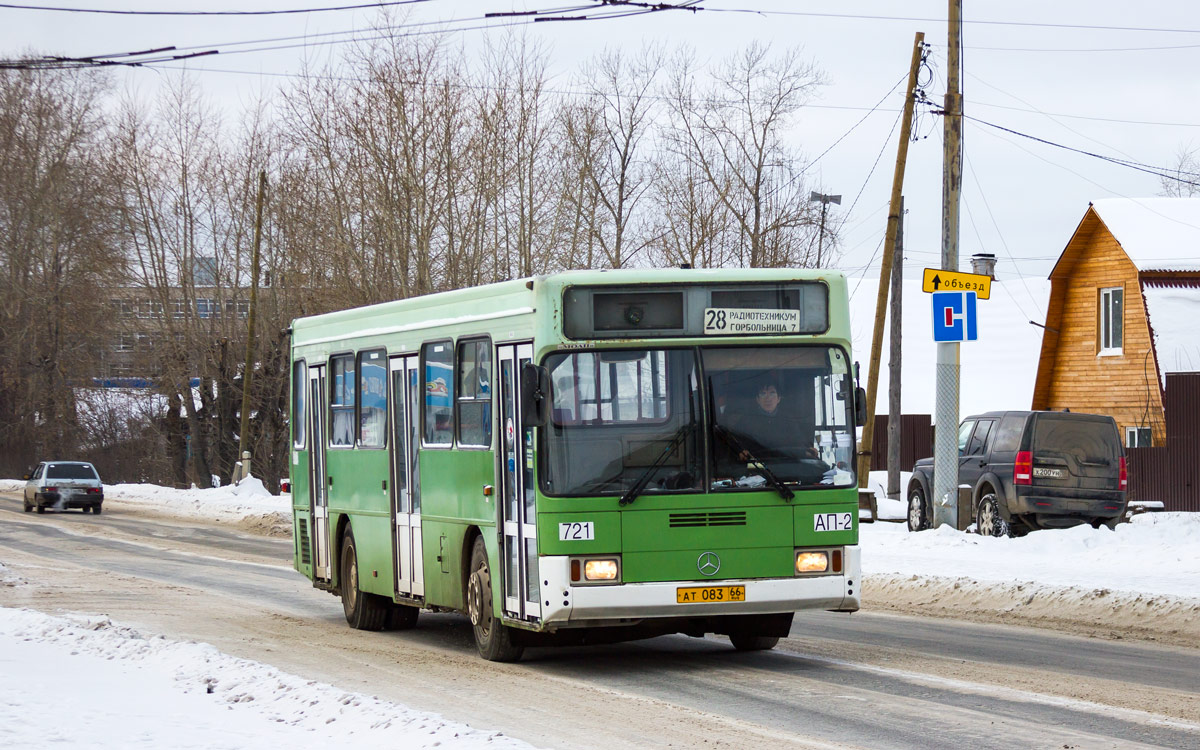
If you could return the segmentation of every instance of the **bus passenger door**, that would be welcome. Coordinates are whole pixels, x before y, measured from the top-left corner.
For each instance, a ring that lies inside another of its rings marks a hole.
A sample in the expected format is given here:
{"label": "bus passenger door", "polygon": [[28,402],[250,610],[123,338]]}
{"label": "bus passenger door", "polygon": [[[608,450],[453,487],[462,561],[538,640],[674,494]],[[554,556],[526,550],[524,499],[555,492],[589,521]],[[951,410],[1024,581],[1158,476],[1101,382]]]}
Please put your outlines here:
{"label": "bus passenger door", "polygon": [[329,581],[331,576],[330,569],[328,519],[328,498],[326,464],[326,442],[324,417],[326,413],[327,395],[324,365],[316,365],[309,368],[309,432],[311,439],[309,488],[310,486],[310,508],[312,523],[312,541],[314,552],[313,576],[315,580]]}
{"label": "bus passenger door", "polygon": [[396,594],[416,597],[423,596],[422,548],[421,541],[420,498],[416,450],[418,442],[414,431],[417,427],[418,370],[416,355],[390,358],[391,411],[389,448],[391,465]]}
{"label": "bus passenger door", "polygon": [[501,436],[499,477],[501,490],[500,514],[503,531],[502,563],[505,615],[531,621],[540,620],[540,589],[536,532],[535,483],[533,467],[533,430],[521,428],[519,377],[522,365],[532,360],[532,346],[528,344],[498,346],[496,359],[500,377],[500,406]]}

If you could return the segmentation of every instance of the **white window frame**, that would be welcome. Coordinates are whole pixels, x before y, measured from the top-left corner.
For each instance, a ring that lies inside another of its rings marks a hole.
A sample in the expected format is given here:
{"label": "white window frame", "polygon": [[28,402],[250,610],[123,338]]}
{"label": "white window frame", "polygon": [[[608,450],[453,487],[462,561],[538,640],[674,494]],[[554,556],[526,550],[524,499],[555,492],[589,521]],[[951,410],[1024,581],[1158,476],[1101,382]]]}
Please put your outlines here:
{"label": "white window frame", "polygon": [[[1099,325],[1099,347],[1098,356],[1114,356],[1123,354],[1123,338],[1124,330],[1123,319],[1124,303],[1123,286],[1100,288],[1098,319]],[[1114,343],[1112,337],[1111,312],[1113,307],[1114,292],[1120,293],[1120,301],[1119,305],[1121,317],[1119,332],[1120,340]]]}
{"label": "white window frame", "polygon": [[[1144,427],[1136,426],[1127,426],[1125,429],[1125,446],[1130,448],[1139,447],[1153,447],[1153,429],[1149,426]],[[1138,431],[1145,430],[1147,438],[1146,444],[1140,446],[1137,444],[1138,438]]]}

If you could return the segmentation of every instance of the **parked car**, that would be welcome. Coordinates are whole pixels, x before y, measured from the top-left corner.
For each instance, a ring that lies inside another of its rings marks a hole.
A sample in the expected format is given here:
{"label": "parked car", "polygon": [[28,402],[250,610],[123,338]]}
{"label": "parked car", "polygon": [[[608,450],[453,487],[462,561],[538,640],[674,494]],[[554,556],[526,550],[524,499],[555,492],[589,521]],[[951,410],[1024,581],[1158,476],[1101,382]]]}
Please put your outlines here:
{"label": "parked car", "polygon": [[47,461],[39,464],[32,474],[25,477],[27,481],[24,491],[24,512],[31,512],[35,507],[38,513],[44,513],[47,506],[62,509],[71,508],[81,508],[85,513],[89,510],[95,514],[101,514],[104,497],[102,483],[96,470],[90,463],[73,461]]}
{"label": "parked car", "polygon": [[[994,536],[1020,535],[1034,529],[1062,528],[1083,524],[1116,526],[1126,511],[1127,468],[1124,451],[1115,421],[1109,416],[1081,413],[1042,411],[993,412],[967,417],[959,428],[959,527],[964,530],[973,520],[979,534]],[[929,528],[932,520],[933,458],[917,460],[908,488],[908,528],[913,531]]]}

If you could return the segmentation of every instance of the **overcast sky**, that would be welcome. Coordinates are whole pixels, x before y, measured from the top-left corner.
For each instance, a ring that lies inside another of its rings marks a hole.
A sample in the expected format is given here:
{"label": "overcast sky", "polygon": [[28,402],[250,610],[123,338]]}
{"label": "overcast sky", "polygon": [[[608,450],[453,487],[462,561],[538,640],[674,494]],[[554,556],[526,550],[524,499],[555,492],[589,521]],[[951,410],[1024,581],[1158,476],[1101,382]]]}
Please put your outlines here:
{"label": "overcast sky", "polygon": [[[829,83],[795,121],[790,136],[811,160],[866,118],[812,168],[813,188],[843,195],[841,208],[830,219],[844,222],[841,266],[852,272],[878,260],[896,151],[896,125],[914,33],[921,30],[934,46],[927,92],[932,100],[942,101],[946,63],[946,3],[917,0],[832,3],[809,0],[704,0],[702,12],[673,11],[612,20],[529,24],[520,28],[549,46],[555,85],[568,88],[578,63],[606,46],[634,51],[644,44],[691,44],[703,58],[718,59],[757,39],[780,49],[796,44],[826,72]],[[964,12],[964,89],[967,115],[1064,145],[1153,165],[1170,165],[1181,147],[1200,145],[1200,3],[1154,0],[1138,3],[1104,0],[968,2]],[[1088,206],[1096,198],[1153,196],[1162,190],[1157,177],[974,124],[965,127],[965,165],[961,239],[962,269],[973,252],[990,252],[998,255],[997,277],[1045,276]],[[272,89],[301,68],[301,60],[339,52],[343,46],[312,46],[322,33],[368,27],[376,11],[345,11],[281,16],[222,18],[118,16],[0,8],[0,40],[7,58],[31,49],[75,56],[131,51],[166,46],[222,49],[222,54],[188,62],[209,94],[233,110],[262,88]],[[938,117],[920,116],[905,183],[907,269],[910,275],[940,263],[942,125]],[[139,0],[40,0],[74,8],[208,10],[242,10],[350,4],[353,0],[270,0],[162,2]],[[407,7],[409,22],[460,19],[462,27],[492,11],[569,6],[549,0],[502,1],[430,0]],[[121,72],[121,80],[149,97],[167,72],[142,69]],[[300,40],[250,46],[298,45],[283,50],[236,53],[230,43],[308,34],[309,47]],[[456,39],[470,51],[495,29],[455,31]]]}

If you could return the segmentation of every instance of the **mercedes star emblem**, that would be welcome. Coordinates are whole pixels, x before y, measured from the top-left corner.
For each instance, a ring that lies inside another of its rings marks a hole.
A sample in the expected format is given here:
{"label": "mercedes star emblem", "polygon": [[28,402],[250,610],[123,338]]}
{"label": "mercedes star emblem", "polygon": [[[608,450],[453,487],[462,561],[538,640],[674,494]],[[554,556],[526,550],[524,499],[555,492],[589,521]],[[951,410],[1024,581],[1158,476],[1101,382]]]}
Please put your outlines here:
{"label": "mercedes star emblem", "polygon": [[706,576],[710,576],[714,575],[719,571],[721,564],[719,556],[712,551],[701,554],[697,561],[697,565],[700,573]]}

